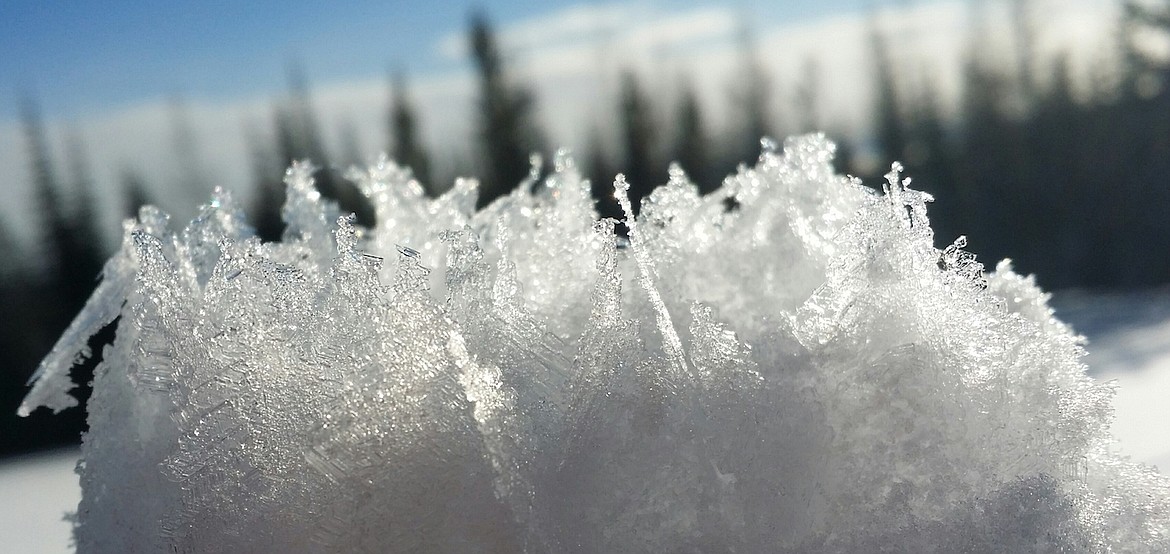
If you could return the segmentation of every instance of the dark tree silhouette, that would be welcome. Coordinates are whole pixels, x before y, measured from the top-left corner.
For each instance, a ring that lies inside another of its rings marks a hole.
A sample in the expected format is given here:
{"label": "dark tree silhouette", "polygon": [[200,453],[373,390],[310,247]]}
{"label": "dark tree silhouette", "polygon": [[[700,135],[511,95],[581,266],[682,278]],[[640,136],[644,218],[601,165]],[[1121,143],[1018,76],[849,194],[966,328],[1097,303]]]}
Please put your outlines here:
{"label": "dark tree silhouette", "polygon": [[[95,219],[90,173],[80,140],[71,136],[67,149],[72,185],[67,193],[53,163],[46,130],[37,105],[29,98],[21,103],[21,114],[32,181],[38,209],[36,223],[45,232],[36,252],[44,264],[33,273],[0,282],[0,297],[6,307],[6,320],[20,325],[4,328],[0,349],[8,362],[3,369],[8,376],[4,381],[12,386],[0,388],[0,402],[5,408],[0,417],[0,434],[7,439],[0,444],[0,454],[10,453],[19,448],[38,448],[76,442],[85,427],[85,414],[80,410],[72,410],[56,417],[37,412],[27,419],[15,417],[14,410],[26,390],[20,386],[84,303],[95,286],[105,257]],[[96,355],[72,370],[74,381],[82,384],[73,393],[83,404],[89,395],[89,382],[103,346],[113,338],[108,330],[90,340],[89,346]]]}
{"label": "dark tree silhouette", "polygon": [[[265,241],[276,241],[281,239],[285,226],[281,216],[281,210],[286,197],[281,175],[283,164],[279,154],[265,146],[260,134],[253,126],[245,129],[250,152],[251,167],[254,186],[248,217],[259,237]],[[288,143],[293,140],[283,132],[284,127],[278,124],[277,149],[286,147],[282,143]],[[279,122],[281,118],[278,111],[275,118]]]}
{"label": "dark tree silhouette", "polygon": [[70,159],[74,167],[74,172],[82,175],[71,198],[65,197],[51,158],[44,126],[37,106],[31,101],[26,101],[22,108],[22,116],[36,194],[43,220],[40,224],[48,231],[43,244],[47,245],[46,257],[49,271],[59,293],[65,297],[68,304],[80,307],[93,289],[105,257],[95,225],[91,192],[81,146],[76,139],[70,141]]}
{"label": "dark tree silhouette", "polygon": [[894,73],[894,69],[888,48],[888,41],[875,22],[871,25],[870,36],[870,45],[873,58],[875,92],[874,109],[874,133],[878,146],[878,155],[884,162],[902,160],[905,154],[907,140],[902,113],[902,107],[897,85],[898,77]]}
{"label": "dark tree silhouette", "polygon": [[122,211],[124,217],[130,218],[137,217],[139,210],[142,206],[155,204],[148,190],[148,186],[145,179],[139,171],[131,167],[123,167],[120,178],[123,196]]}
{"label": "dark tree silhouette", "polygon": [[355,185],[342,177],[339,169],[331,165],[331,159],[326,150],[313,109],[307,80],[302,70],[296,65],[289,72],[290,86],[288,98],[277,108],[276,123],[279,156],[282,167],[287,167],[295,160],[309,159],[320,168],[314,175],[316,186],[323,196],[336,200],[343,213],[354,213],[357,217],[357,223],[369,227],[375,224],[373,208],[360,192]]}
{"label": "dark tree silhouette", "polygon": [[731,147],[729,154],[732,166],[742,162],[754,162],[760,150],[760,140],[764,137],[774,137],[776,130],[770,105],[772,97],[772,85],[768,76],[761,65],[757,50],[756,37],[749,24],[742,22],[738,33],[737,42],[740,66],[737,87],[732,91],[731,98],[732,105],[738,113],[739,127],[729,143]]}
{"label": "dark tree silhouette", "polygon": [[625,175],[630,186],[628,194],[635,212],[640,211],[640,201],[656,187],[659,179],[665,180],[665,173],[660,167],[658,159],[657,129],[652,112],[651,101],[642,88],[635,74],[630,71],[624,71],[621,77],[620,92],[620,114],[621,140],[625,156],[620,169]]}
{"label": "dark tree silhouette", "polygon": [[687,79],[680,87],[680,95],[675,118],[675,135],[672,147],[672,161],[678,162],[698,186],[701,192],[705,194],[717,188],[719,183],[709,170],[710,163],[709,154],[710,145],[699,100],[691,82]]}
{"label": "dark tree silhouette", "polygon": [[613,181],[618,171],[611,160],[611,156],[606,147],[606,142],[603,138],[601,130],[594,126],[590,131],[587,140],[585,159],[585,173],[591,180],[591,193],[596,202],[599,216],[617,218],[621,217],[621,211],[614,195]]}
{"label": "dark tree silhouette", "polygon": [[406,78],[403,73],[397,73],[392,79],[388,123],[392,156],[398,163],[410,167],[415,177],[431,196],[436,196],[444,190],[432,179],[429,156],[421,142],[417,127],[417,116],[408,94]]}
{"label": "dark tree silhouette", "polygon": [[544,152],[542,136],[533,119],[534,97],[528,90],[511,82],[508,77],[494,31],[483,13],[474,13],[471,19],[469,38],[479,79],[479,110],[478,135],[481,170],[481,185],[478,205],[483,206],[516,187],[530,173],[530,154]]}

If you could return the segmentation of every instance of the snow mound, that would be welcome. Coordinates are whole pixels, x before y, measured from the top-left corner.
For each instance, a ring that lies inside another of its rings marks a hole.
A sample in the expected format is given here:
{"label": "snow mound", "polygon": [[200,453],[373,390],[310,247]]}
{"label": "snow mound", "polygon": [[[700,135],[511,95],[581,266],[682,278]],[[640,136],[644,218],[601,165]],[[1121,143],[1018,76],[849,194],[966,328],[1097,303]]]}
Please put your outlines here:
{"label": "snow mound", "polygon": [[633,218],[624,177],[614,183],[625,221],[597,220],[587,183],[563,152],[547,180],[529,179],[513,193],[475,212],[476,182],[464,179],[438,199],[427,199],[408,170],[384,159],[351,175],[376,207],[378,227],[360,229],[315,191],[307,162],[287,170],[286,234],[279,244],[255,239],[230,195],[221,191],[183,231],[171,231],[165,215],[149,207],[126,225],[122,250],[109,263],[98,291],[43,364],[22,410],[73,406],[67,368],[84,353],[85,338],[117,317],[117,337],[96,373],[80,470],[83,493],[74,533],[81,552],[907,552],[1170,552],[1170,487],[1164,477],[1108,452],[1111,389],[1087,378],[1077,337],[1051,314],[1046,295],[1003,263],[989,276],[959,240],[937,251],[926,213],[927,194],[910,188],[896,164],[880,194],[832,171],[833,144],[815,134],[788,140],[782,152],[766,148],[757,165],[726,179],[720,191],[703,197],[677,166]]}

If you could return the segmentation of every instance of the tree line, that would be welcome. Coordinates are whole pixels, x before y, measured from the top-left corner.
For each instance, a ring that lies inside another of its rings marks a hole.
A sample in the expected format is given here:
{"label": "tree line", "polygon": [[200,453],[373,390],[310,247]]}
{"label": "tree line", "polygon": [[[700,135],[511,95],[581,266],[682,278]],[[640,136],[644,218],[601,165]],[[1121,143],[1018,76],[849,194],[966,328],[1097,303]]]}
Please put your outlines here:
{"label": "tree line", "polygon": [[[1164,212],[1170,208],[1170,62],[1144,50],[1138,35],[1160,34],[1170,38],[1170,4],[1127,3],[1117,26],[1119,61],[1103,68],[1088,92],[1074,82],[1069,57],[1042,58],[1034,40],[1043,23],[1030,0],[1012,0],[1012,64],[990,56],[985,48],[970,48],[964,61],[961,101],[956,115],[944,112],[938,83],[928,77],[913,82],[890,52],[895,36],[874,18],[870,32],[874,95],[871,108],[872,132],[868,145],[839,140],[839,168],[876,184],[879,172],[859,165],[856,153],[870,145],[882,161],[902,160],[917,187],[937,197],[930,211],[940,248],[963,234],[985,263],[1011,256],[1021,271],[1037,273],[1045,288],[1153,286],[1170,282],[1170,227]],[[39,412],[26,420],[14,417],[29,374],[86,299],[109,252],[97,222],[92,173],[80,139],[68,139],[64,165],[53,158],[44,121],[35,102],[28,99],[21,108],[26,151],[39,219],[36,256],[20,252],[12,231],[0,220],[0,247],[10,254],[0,261],[0,298],[9,316],[0,320],[0,455],[75,441],[85,419],[80,409],[52,417]],[[621,71],[613,104],[617,128],[593,127],[580,158],[603,216],[619,216],[611,185],[615,173],[626,173],[634,205],[665,179],[668,162],[677,160],[705,194],[717,188],[722,177],[759,155],[759,138],[814,130],[818,125],[818,66],[810,61],[788,99],[787,121],[774,112],[780,92],[763,66],[754,35],[745,28],[738,38],[738,58],[727,125],[714,127],[691,81],[672,82],[672,95],[652,88],[635,71]],[[488,18],[476,13],[469,20],[468,39],[477,74],[476,159],[456,171],[480,176],[480,207],[509,192],[531,173],[530,153],[552,154],[537,116],[533,89],[515,78]],[[343,140],[340,154],[327,149],[303,73],[293,72],[287,97],[273,106],[271,141],[251,136],[253,180],[249,217],[262,239],[278,240],[281,234],[282,172],[292,160],[309,158],[318,164],[317,187],[366,225],[376,225],[374,211],[336,165],[356,161]],[[387,151],[402,165],[409,166],[430,195],[441,194],[450,179],[440,174],[420,136],[420,115],[412,102],[405,73],[392,77],[385,123]],[[150,186],[138,171],[123,170],[121,206],[128,217],[151,200]],[[176,150],[195,150],[193,135],[176,116]],[[89,382],[94,360],[75,369],[78,383]],[[203,187],[196,163],[190,163],[187,186]],[[96,359],[112,330],[92,342]],[[973,29],[972,42],[992,35],[988,29]]]}

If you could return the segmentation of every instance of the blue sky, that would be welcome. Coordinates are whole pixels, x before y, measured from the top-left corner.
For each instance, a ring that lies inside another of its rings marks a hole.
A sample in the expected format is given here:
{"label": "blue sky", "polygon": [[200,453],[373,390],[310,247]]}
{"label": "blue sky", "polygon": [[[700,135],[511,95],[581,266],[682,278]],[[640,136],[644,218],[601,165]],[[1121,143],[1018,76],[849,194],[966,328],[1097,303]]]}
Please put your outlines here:
{"label": "blue sky", "polygon": [[[433,0],[424,4],[367,0],[347,2],[281,2],[277,0],[180,2],[133,0],[94,2],[7,0],[0,3],[0,121],[12,121],[17,97],[30,92],[39,98],[49,116],[82,117],[150,99],[178,94],[212,100],[269,94],[285,87],[287,67],[294,61],[303,65],[313,84],[381,75],[396,67],[421,75],[455,68],[465,61],[442,56],[436,45],[442,38],[464,30],[469,12],[480,6],[499,25],[547,14],[581,2],[569,0],[499,2],[487,5],[459,0]],[[663,12],[692,9],[700,5],[719,5],[747,13],[758,23],[763,19],[796,22],[833,13],[859,11],[882,3],[875,0],[797,0],[769,3],[744,1],[724,2],[640,2]]]}

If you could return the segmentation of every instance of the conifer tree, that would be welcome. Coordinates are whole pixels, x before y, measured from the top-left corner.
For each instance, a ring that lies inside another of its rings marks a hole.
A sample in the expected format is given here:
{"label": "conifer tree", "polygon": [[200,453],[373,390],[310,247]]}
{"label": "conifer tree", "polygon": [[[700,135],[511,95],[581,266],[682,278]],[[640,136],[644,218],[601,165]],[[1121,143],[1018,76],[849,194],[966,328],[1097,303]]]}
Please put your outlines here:
{"label": "conifer tree", "polygon": [[441,186],[433,181],[430,166],[430,158],[418,135],[417,118],[414,106],[409,97],[405,74],[397,72],[392,79],[390,105],[388,123],[392,156],[398,163],[410,167],[415,177],[433,197],[442,192]]}
{"label": "conifer tree", "polygon": [[254,186],[248,218],[254,227],[258,236],[265,241],[276,241],[281,239],[285,226],[281,216],[282,207],[286,197],[283,183],[280,177],[284,169],[284,158],[276,152],[287,152],[292,139],[286,126],[281,124],[282,120],[281,110],[277,109],[274,118],[277,122],[277,134],[275,138],[275,151],[269,150],[255,128],[249,127],[245,129],[246,141],[249,146],[252,176]]}
{"label": "conifer tree", "polygon": [[625,175],[630,186],[628,193],[635,212],[639,210],[641,199],[652,191],[658,180],[665,179],[665,174],[659,170],[657,158],[657,129],[651,109],[650,100],[643,90],[636,75],[630,71],[624,71],[621,77],[620,88],[620,112],[621,138],[625,156],[620,169]]}
{"label": "conifer tree", "polygon": [[874,59],[873,67],[875,68],[874,133],[878,144],[879,156],[882,160],[902,160],[905,154],[907,139],[902,112],[902,106],[897,85],[898,79],[894,72],[886,38],[874,23],[870,31],[870,44]]}
{"label": "conifer tree", "polygon": [[533,119],[534,97],[529,90],[511,82],[507,74],[503,58],[493,29],[483,13],[474,13],[471,19],[469,38],[479,80],[479,108],[478,137],[481,162],[481,185],[478,203],[481,207],[516,187],[530,173],[530,154],[544,151],[542,136]]}
{"label": "conifer tree", "polygon": [[278,142],[278,151],[284,167],[288,167],[294,160],[310,159],[319,169],[314,175],[316,186],[322,195],[337,202],[343,213],[355,213],[358,224],[369,227],[374,225],[375,219],[373,209],[354,184],[344,179],[328,155],[312,105],[308,83],[303,71],[299,66],[293,66],[289,75],[290,82],[289,96],[277,110],[276,123]]}
{"label": "conifer tree", "polygon": [[139,210],[142,206],[154,204],[145,179],[139,171],[131,167],[124,167],[121,172],[120,180],[123,197],[122,210],[123,216],[128,218],[137,217]]}
{"label": "conifer tree", "polygon": [[94,221],[94,205],[89,191],[88,177],[79,143],[73,141],[70,151],[75,173],[81,174],[73,198],[67,199],[62,193],[62,186],[53,163],[43,122],[38,108],[34,102],[28,100],[23,103],[21,112],[36,197],[45,220],[42,227],[48,231],[44,241],[47,247],[48,271],[54,287],[65,301],[63,312],[70,313],[81,306],[94,287],[104,258]]}
{"label": "conifer tree", "polygon": [[730,154],[733,164],[754,162],[760,150],[760,140],[765,137],[776,137],[769,103],[772,96],[772,85],[758,58],[756,38],[749,25],[745,21],[740,28],[737,42],[740,62],[738,88],[732,90],[732,104],[739,113],[739,127],[730,143],[732,150]]}
{"label": "conifer tree", "polygon": [[687,80],[680,88],[681,92],[675,120],[676,134],[672,148],[672,161],[678,162],[704,194],[717,188],[718,184],[709,170],[710,162],[708,153],[709,145],[700,102],[692,84]]}
{"label": "conifer tree", "polygon": [[587,146],[585,156],[585,174],[589,177],[591,186],[591,193],[596,202],[599,216],[620,219],[622,215],[621,210],[614,196],[613,182],[617,172],[613,165],[601,131],[597,126],[592,126],[587,139]]}
{"label": "conifer tree", "polygon": [[75,132],[69,135],[66,152],[72,183],[72,200],[64,208],[71,221],[71,228],[77,250],[71,257],[70,271],[75,272],[79,279],[87,279],[78,283],[79,301],[84,302],[95,285],[106,258],[106,250],[100,225],[98,221],[96,198],[93,193],[94,185],[85,146],[80,136]]}

